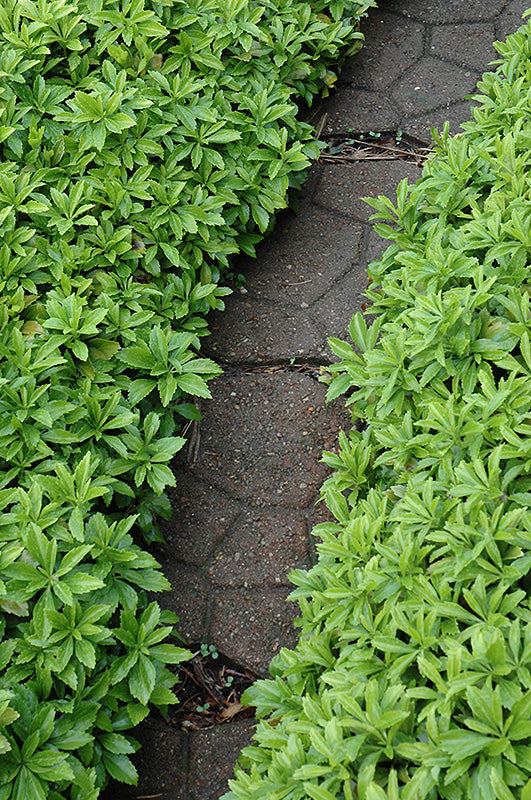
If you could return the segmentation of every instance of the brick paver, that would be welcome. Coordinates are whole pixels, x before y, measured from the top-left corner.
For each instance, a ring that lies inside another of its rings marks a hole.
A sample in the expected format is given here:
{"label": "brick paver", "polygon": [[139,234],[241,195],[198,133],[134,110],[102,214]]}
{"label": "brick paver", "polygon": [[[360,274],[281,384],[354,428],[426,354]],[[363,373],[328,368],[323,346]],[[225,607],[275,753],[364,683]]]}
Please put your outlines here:
{"label": "brick paver", "polygon": [[374,197],[384,194],[391,194],[390,185],[396,193],[396,187],[403,178],[407,178],[413,184],[421,175],[421,169],[414,164],[399,160],[381,161],[362,161],[355,164],[342,164],[326,165],[323,175],[314,195],[315,203],[355,219],[367,222],[373,213],[373,209],[360,198],[369,196]]}
{"label": "brick paver", "polygon": [[[227,780],[232,777],[234,763],[242,748],[250,742],[254,723],[248,720],[234,721],[230,726],[198,732],[192,738],[190,749],[190,769],[187,782],[190,794],[190,800],[214,800],[227,790]],[[223,759],[218,758],[221,751]]]}
{"label": "brick paver", "polygon": [[[271,657],[296,641],[297,606],[286,602],[289,569],[308,565],[315,556],[310,532],[313,522],[326,516],[323,506],[314,507],[326,470],[319,460],[322,449],[334,448],[340,426],[349,427],[349,416],[340,401],[327,408],[314,364],[330,360],[326,336],[345,336],[350,318],[361,306],[368,262],[380,256],[386,244],[375,235],[368,220],[372,211],[359,200],[361,196],[391,195],[403,176],[414,182],[421,172],[415,164],[398,161],[364,161],[353,164],[329,163],[313,167],[297,215],[285,211],[271,237],[259,247],[257,261],[241,260],[237,268],[248,275],[244,293],[237,290],[227,302],[227,310],[211,318],[212,335],[204,348],[228,368],[213,384],[214,400],[205,405],[196,462],[176,464],[177,487],[173,494],[174,516],[166,526],[166,543],[155,550],[174,586],[160,603],[179,612],[182,630],[190,641],[211,641],[221,651],[265,675]],[[515,31],[530,0],[381,0],[362,25],[368,47],[344,67],[336,92],[313,111],[314,119],[323,118],[324,135],[399,129],[428,144],[431,126],[450,121],[452,133],[472,114],[467,96],[473,93],[477,80],[495,56],[491,40]],[[141,777],[138,789],[112,786],[106,800],[151,796],[160,800],[214,800],[224,794],[237,754],[252,736],[252,719],[185,735],[170,728],[159,715],[153,715],[138,732],[144,747],[137,757]],[[306,371],[296,371],[299,364],[309,365]]]}
{"label": "brick paver", "polygon": [[[340,87],[348,83],[355,87],[387,91],[389,86],[420,59],[424,53],[426,30],[422,23],[404,18],[397,19],[397,15],[386,11],[388,4],[380,2],[378,11],[372,12],[370,24],[364,25],[365,39],[364,47],[356,57],[346,63],[339,78]],[[374,118],[369,124],[374,124]]]}
{"label": "brick paver", "polygon": [[441,107],[441,105],[448,106],[472,93],[481,74],[469,68],[457,66],[430,55],[425,56],[401,77],[396,84],[392,94],[392,98],[404,113],[409,116],[427,112]]}
{"label": "brick paver", "polygon": [[475,23],[466,23],[435,26],[431,29],[431,34],[426,51],[433,56],[447,62],[474,69],[481,72],[485,70],[487,60],[494,60],[497,56],[493,43],[496,39],[495,25],[491,22]]}
{"label": "brick paver", "polygon": [[375,130],[375,131],[399,129],[401,115],[396,105],[381,92],[362,88],[344,87],[334,95],[324,106],[327,116],[325,133],[347,134],[351,132]]}
{"label": "brick paver", "polygon": [[389,0],[381,5],[399,14],[427,24],[466,22],[493,19],[507,3],[501,2],[481,0],[438,0]]}

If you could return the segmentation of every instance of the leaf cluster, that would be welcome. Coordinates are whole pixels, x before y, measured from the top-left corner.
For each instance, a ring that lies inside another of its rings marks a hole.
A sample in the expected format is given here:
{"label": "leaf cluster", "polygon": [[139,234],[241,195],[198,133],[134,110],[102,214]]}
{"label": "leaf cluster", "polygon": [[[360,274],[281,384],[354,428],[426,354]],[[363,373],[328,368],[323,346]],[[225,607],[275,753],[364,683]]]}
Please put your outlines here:
{"label": "leaf cluster", "polygon": [[531,122],[529,106],[531,79],[531,23],[497,46],[501,57],[496,71],[483,76],[473,119],[457,137],[439,136],[437,152],[414,187],[399,185],[396,206],[383,196],[372,201],[380,233],[393,242],[380,261],[369,265],[371,312],[379,315],[370,328],[358,313],[349,327],[353,345],[333,339],[331,343],[341,361],[333,367],[328,397],[347,393],[357,427],[340,437],[339,452],[323,456],[336,472],[323,486],[323,498],[336,521],[317,525],[319,561],[311,570],[291,573],[302,614],[300,641],[293,651],[285,650],[271,663],[272,678],[252,686],[246,696],[262,717],[253,745],[246,749],[226,800],[284,800],[527,800],[531,797],[531,513],[530,455],[531,407],[531,314],[528,272],[531,261]]}
{"label": "leaf cluster", "polygon": [[174,700],[171,666],[190,654],[170,641],[176,619],[150,600],[150,594],[170,588],[156,560],[136,543],[140,531],[149,542],[159,536],[156,519],[171,512],[165,489],[176,484],[169,463],[183,445],[182,421],[200,417],[192,398],[210,398],[208,383],[221,369],[200,353],[200,338],[207,334],[206,312],[221,308],[229,290],[221,285],[231,254],[251,251],[286,202],[287,187],[300,185],[310,157],[319,153],[309,126],[296,121],[297,102],[331,86],[335,78],[327,65],[361,41],[356,22],[372,1],[210,0],[192,3],[173,0],[5,0],[0,13],[0,800],[95,800],[109,776],[133,784],[137,776],[129,757],[138,747],[127,732],[146,716],[150,703],[163,708]]}

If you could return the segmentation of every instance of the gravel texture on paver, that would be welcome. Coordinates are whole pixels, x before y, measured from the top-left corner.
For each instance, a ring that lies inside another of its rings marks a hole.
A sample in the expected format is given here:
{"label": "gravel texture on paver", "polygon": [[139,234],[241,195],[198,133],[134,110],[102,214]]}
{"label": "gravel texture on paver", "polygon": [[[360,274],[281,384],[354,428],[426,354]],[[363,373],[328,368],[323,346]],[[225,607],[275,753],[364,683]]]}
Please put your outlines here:
{"label": "gravel texture on paver", "polygon": [[[360,198],[366,197],[375,197],[390,193],[389,187],[393,186],[394,192],[399,182],[405,178],[412,184],[421,176],[421,169],[414,164],[400,160],[383,161],[363,161],[353,164],[327,164],[314,194],[314,202],[338,213],[350,216],[359,221],[367,222],[374,212],[372,208]],[[364,290],[366,283],[366,278],[361,283]]]}
{"label": "gravel texture on paver", "polygon": [[[287,576],[291,568],[308,565],[315,557],[311,525],[328,517],[322,504],[316,506],[318,488],[328,472],[319,461],[322,449],[335,448],[339,427],[349,428],[350,418],[340,399],[327,408],[324,402],[325,387],[316,381],[317,371],[296,372],[298,365],[330,362],[327,336],[345,337],[351,316],[362,307],[367,262],[379,257],[386,246],[369,224],[370,209],[359,199],[363,196],[393,195],[401,178],[413,181],[421,174],[417,165],[400,161],[362,161],[355,164],[329,163],[313,166],[301,196],[299,213],[282,212],[274,233],[258,247],[257,260],[239,259],[235,270],[246,273],[246,286],[227,300],[227,311],[211,315],[212,336],[205,342],[205,351],[226,366],[226,373],[212,383],[213,401],[204,404],[196,463],[180,458],[175,463],[177,486],[171,495],[175,514],[165,526],[166,543],[155,550],[174,586],[159,602],[177,611],[189,641],[205,641],[262,675],[279,648],[295,644],[297,607],[284,601],[289,591]],[[471,114],[471,100],[477,80],[495,56],[492,38],[503,38],[518,27],[529,0],[382,0],[362,24],[367,48],[345,65],[335,93],[312,108],[311,118],[325,136],[397,129],[429,145],[431,126],[441,128],[447,119],[454,134]],[[136,758],[141,775],[138,789],[113,786],[106,794],[106,800],[126,800],[150,795],[159,800],[214,800],[225,793],[239,750],[252,739],[252,719],[185,734],[171,728],[155,713],[138,731],[144,747]]]}
{"label": "gravel texture on paver", "polygon": [[[164,525],[165,543],[155,547],[155,552],[174,588],[160,597],[160,604],[177,612],[188,641],[210,641],[228,656],[265,675],[271,656],[285,643],[298,609],[284,600],[289,590],[288,572],[293,568],[309,567],[315,554],[310,533],[315,517],[314,505],[327,470],[319,461],[322,451],[335,448],[340,428],[348,428],[351,417],[341,401],[325,406],[326,387],[308,374],[295,371],[284,373],[243,368],[227,372],[212,382],[213,400],[204,407],[199,446],[195,463],[175,465],[179,485],[172,491],[173,518]],[[264,615],[264,602],[276,612]]]}

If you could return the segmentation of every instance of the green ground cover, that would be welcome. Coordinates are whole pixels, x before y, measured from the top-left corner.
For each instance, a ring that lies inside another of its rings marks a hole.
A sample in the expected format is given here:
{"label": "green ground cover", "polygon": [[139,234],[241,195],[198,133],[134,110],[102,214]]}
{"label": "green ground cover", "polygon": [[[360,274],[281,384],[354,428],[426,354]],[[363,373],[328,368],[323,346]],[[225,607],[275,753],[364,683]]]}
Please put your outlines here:
{"label": "green ground cover", "polygon": [[147,716],[149,703],[162,707],[174,701],[172,665],[187,657],[187,651],[170,641],[176,620],[145,595],[169,587],[154,558],[138,544],[140,532],[149,541],[158,536],[156,517],[170,513],[164,489],[175,482],[168,463],[183,444],[182,422],[199,417],[192,398],[210,396],[208,381],[221,370],[200,354],[200,338],[207,334],[206,312],[222,307],[230,256],[240,251],[250,253],[285,203],[288,188],[300,185],[310,158],[319,152],[309,126],[296,120],[297,104],[334,83],[331,65],[361,44],[356,22],[373,0],[304,3],[297,0],[160,0],[5,0],[0,9],[0,678],[0,800],[95,800],[109,776],[134,784],[137,775],[128,757],[138,746],[127,732]]}
{"label": "green ground cover", "polygon": [[335,473],[323,486],[323,497],[336,522],[317,525],[319,561],[310,571],[294,571],[292,598],[301,605],[301,636],[294,650],[283,650],[271,664],[272,678],[256,683],[245,696],[262,717],[252,745],[245,749],[226,800],[518,800],[531,799],[531,477],[531,317],[529,271],[531,259],[531,23],[497,46],[501,57],[495,72],[485,74],[479,85],[478,106],[459,136],[440,135],[436,152],[415,186],[400,185],[395,206],[383,196],[372,202],[380,233],[393,242],[380,261],[369,265],[371,312],[379,315],[369,329],[358,313],[349,328],[355,346],[332,339],[333,350],[341,360],[333,369],[329,398],[347,393],[355,427],[340,437],[340,452],[324,454]]}

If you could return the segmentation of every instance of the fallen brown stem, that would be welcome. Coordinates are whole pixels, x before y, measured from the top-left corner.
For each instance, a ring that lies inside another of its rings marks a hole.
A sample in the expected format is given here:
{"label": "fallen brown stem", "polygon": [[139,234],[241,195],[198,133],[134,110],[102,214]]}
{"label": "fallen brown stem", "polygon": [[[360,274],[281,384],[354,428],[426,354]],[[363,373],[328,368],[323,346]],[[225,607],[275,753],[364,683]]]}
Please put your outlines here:
{"label": "fallen brown stem", "polygon": [[163,796],[162,793],[160,793],[155,794],[138,796],[137,794],[137,800],[151,800],[155,798],[159,798]]}

